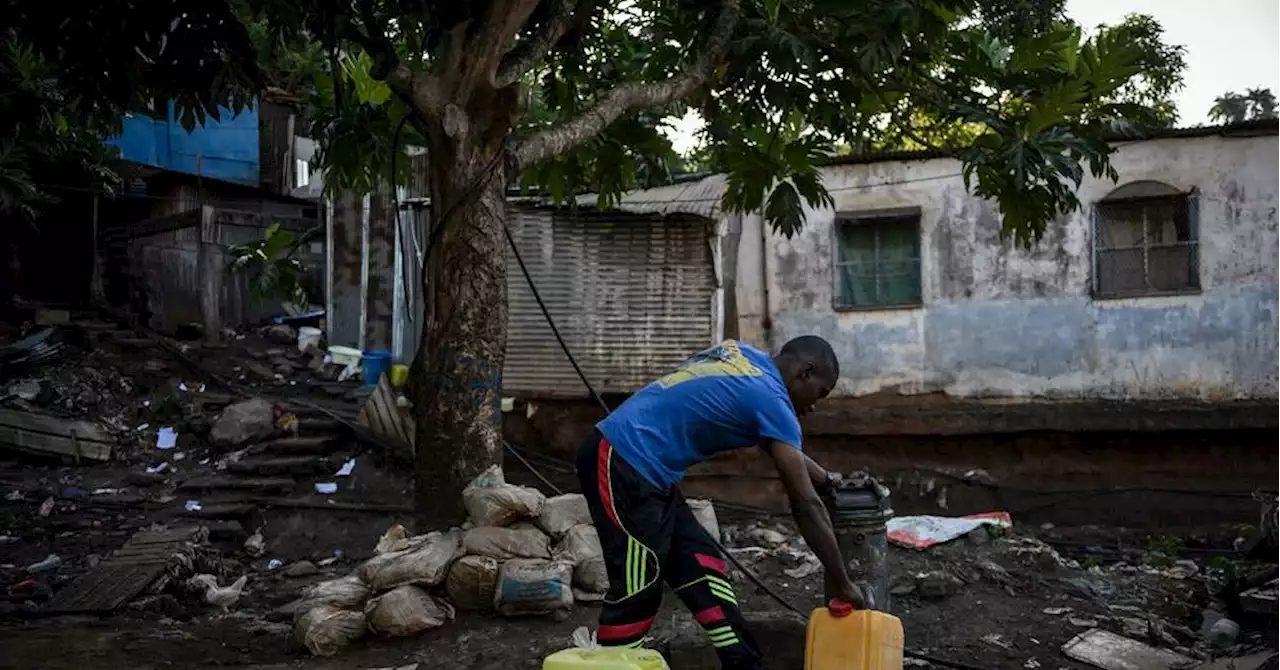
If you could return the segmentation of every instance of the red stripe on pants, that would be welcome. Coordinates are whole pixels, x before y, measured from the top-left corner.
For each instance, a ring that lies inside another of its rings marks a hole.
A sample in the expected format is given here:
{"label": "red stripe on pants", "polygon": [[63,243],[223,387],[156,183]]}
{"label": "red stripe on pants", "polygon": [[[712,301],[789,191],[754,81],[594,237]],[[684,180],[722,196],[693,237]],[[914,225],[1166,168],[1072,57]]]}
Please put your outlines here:
{"label": "red stripe on pants", "polygon": [[622,528],[616,513],[612,499],[609,467],[612,448],[607,439],[602,437],[598,445],[597,467],[598,493],[606,514],[616,527]]}
{"label": "red stripe on pants", "polygon": [[694,556],[699,565],[704,568],[716,571],[722,575],[726,575],[726,564],[724,560],[704,554],[699,553],[695,553]]}
{"label": "red stripe on pants", "polygon": [[700,624],[707,625],[718,623],[726,619],[724,612],[720,606],[716,606],[702,610],[694,615],[695,620]]}
{"label": "red stripe on pants", "polygon": [[601,625],[597,631],[597,640],[606,641],[610,641],[631,638],[640,636],[648,632],[656,618],[651,617],[642,621],[636,623],[619,625]]}

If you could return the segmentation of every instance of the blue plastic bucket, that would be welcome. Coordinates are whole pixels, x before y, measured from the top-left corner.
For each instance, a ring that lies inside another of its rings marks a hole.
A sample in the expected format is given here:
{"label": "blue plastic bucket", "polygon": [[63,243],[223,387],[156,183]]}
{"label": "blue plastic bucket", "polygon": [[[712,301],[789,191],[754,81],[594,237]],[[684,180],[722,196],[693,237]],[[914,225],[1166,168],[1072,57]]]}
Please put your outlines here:
{"label": "blue plastic bucket", "polygon": [[392,353],[388,351],[371,350],[363,352],[362,361],[364,383],[369,386],[376,386],[381,376],[385,374],[389,376],[392,363]]}

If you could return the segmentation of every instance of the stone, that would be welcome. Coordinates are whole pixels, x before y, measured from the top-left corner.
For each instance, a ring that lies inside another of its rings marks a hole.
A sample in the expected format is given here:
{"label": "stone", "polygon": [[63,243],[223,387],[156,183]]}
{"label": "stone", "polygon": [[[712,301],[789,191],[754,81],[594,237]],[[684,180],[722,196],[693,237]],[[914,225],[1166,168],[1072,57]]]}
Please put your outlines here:
{"label": "stone", "polygon": [[947,572],[941,571],[933,571],[917,575],[916,584],[916,592],[921,598],[938,599],[948,597],[957,593],[963,588],[964,584],[959,578]]}
{"label": "stone", "polygon": [[265,338],[274,343],[284,345],[292,344],[296,345],[298,335],[297,331],[293,327],[286,324],[279,324],[268,327],[264,333]]}
{"label": "stone", "polygon": [[1205,632],[1205,638],[1213,644],[1220,647],[1227,647],[1235,643],[1240,634],[1240,626],[1232,620],[1225,617],[1222,617],[1210,625]]}
{"label": "stone", "polygon": [[228,406],[212,427],[209,437],[216,446],[224,448],[234,448],[261,441],[272,436],[276,429],[274,406],[263,398],[254,398]]}
{"label": "stone", "polygon": [[318,573],[319,569],[312,561],[302,560],[291,564],[284,569],[283,573],[286,577],[293,578],[298,578],[310,576]]}

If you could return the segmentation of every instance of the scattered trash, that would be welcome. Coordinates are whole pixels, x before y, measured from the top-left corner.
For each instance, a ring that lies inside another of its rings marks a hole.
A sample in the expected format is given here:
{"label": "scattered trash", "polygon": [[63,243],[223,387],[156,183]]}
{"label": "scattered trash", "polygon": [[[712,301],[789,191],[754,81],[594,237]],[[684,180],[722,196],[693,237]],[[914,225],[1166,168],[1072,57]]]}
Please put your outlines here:
{"label": "scattered trash", "polygon": [[886,523],[889,541],[894,544],[914,549],[924,549],[962,537],[980,526],[988,525],[1006,528],[1013,526],[1010,516],[1007,512],[990,512],[957,518],[927,515],[895,517]]}
{"label": "scattered trash", "polygon": [[55,499],[51,496],[43,501],[38,510],[39,517],[48,517],[52,512],[55,506]]}
{"label": "scattered trash", "polygon": [[165,461],[153,466],[148,466],[145,471],[150,474],[159,474],[165,472],[169,466],[169,462]]}
{"label": "scattered trash", "polygon": [[1004,649],[1011,649],[1013,645],[1000,634],[988,634],[981,638],[983,642]]}
{"label": "scattered trash", "polygon": [[266,541],[259,528],[243,543],[243,548],[246,554],[252,558],[258,558],[265,554],[266,550]]}
{"label": "scattered trash", "polygon": [[177,443],[177,432],[170,426],[165,426],[160,428],[157,434],[156,447],[162,450],[168,450],[174,448]]}
{"label": "scattered trash", "polygon": [[63,565],[62,558],[55,554],[49,554],[45,559],[27,566],[26,571],[31,574],[37,574],[56,570]]}
{"label": "scattered trash", "polygon": [[1183,667],[1191,663],[1192,659],[1170,651],[1158,649],[1125,637],[1100,629],[1092,629],[1073,638],[1062,647],[1062,653],[1069,658],[1096,666],[1105,670],[1170,670]]}
{"label": "scattered trash", "polygon": [[338,488],[336,483],[326,482],[324,483],[320,482],[316,482],[314,486],[316,493],[327,495],[337,493]]}
{"label": "scattered trash", "polygon": [[1041,664],[1036,658],[1032,657],[1027,660],[1022,666],[1028,670],[1035,670],[1041,667]]}
{"label": "scattered trash", "polygon": [[268,570],[275,570],[280,568],[285,564],[279,559],[270,559],[268,563]]}
{"label": "scattered trash", "polygon": [[187,500],[184,506],[187,512],[197,512],[202,510],[203,508],[200,502],[195,500]]}
{"label": "scattered trash", "polygon": [[335,474],[334,476],[341,477],[348,476],[353,473],[356,463],[356,458],[348,459]]}
{"label": "scattered trash", "polygon": [[587,649],[595,649],[599,647],[595,632],[584,626],[575,629],[571,636],[571,643],[574,648]]}
{"label": "scattered trash", "polygon": [[1070,613],[1074,611],[1073,608],[1067,607],[1047,607],[1042,610],[1042,613],[1052,616],[1058,616]]}

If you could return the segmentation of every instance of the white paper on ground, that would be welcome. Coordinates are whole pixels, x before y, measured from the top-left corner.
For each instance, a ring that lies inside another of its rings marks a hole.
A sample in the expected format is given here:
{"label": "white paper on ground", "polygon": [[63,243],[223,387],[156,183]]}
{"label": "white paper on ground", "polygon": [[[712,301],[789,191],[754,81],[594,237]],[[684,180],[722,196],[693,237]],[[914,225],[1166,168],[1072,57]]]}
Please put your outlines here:
{"label": "white paper on ground", "polygon": [[170,426],[165,426],[160,428],[157,434],[156,448],[163,450],[173,449],[176,446],[177,434],[175,430]]}

